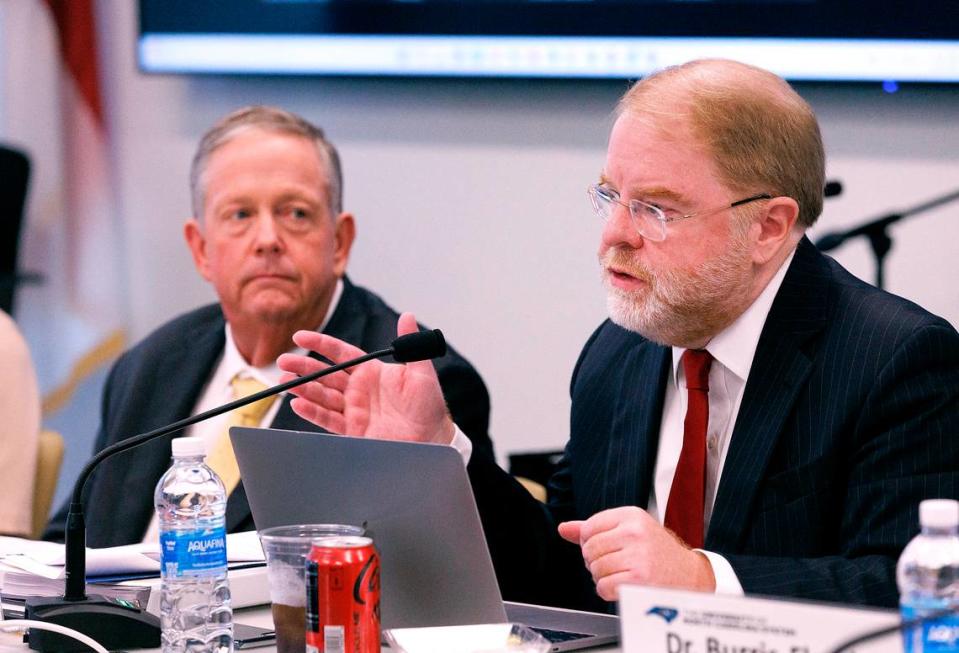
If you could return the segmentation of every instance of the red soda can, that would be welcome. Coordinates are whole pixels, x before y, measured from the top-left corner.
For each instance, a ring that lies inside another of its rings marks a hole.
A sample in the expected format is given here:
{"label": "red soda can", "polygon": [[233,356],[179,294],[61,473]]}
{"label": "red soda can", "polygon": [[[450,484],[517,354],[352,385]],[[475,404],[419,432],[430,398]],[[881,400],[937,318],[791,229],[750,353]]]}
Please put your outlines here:
{"label": "red soda can", "polygon": [[327,537],[315,541],[306,560],[306,581],[307,595],[306,618],[306,653],[380,653],[380,560],[371,538],[356,536]]}

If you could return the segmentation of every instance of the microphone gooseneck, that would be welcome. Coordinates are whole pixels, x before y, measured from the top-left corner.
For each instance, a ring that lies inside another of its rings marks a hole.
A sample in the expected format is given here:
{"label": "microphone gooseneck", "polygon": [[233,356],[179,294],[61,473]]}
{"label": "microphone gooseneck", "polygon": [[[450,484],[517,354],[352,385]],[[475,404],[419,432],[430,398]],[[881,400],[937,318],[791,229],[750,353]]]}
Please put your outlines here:
{"label": "microphone gooseneck", "polygon": [[82,494],[85,483],[91,473],[103,460],[156,438],[172,433],[197,423],[319,378],[376,358],[381,358],[394,353],[392,347],[367,354],[266,389],[262,391],[151,431],[135,436],[114,444],[100,451],[82,469],[75,484],[65,530],[65,552],[66,556],[65,575],[66,583],[64,600],[85,600],[85,530]]}
{"label": "microphone gooseneck", "polygon": [[888,231],[889,227],[904,219],[954,201],[959,200],[959,189],[912,207],[904,211],[894,212],[879,217],[853,228],[843,231],[829,233],[819,238],[815,243],[818,249],[823,252],[835,249],[851,238],[862,236],[868,240],[876,262],[875,286],[882,289],[884,285],[884,261],[893,244],[892,238]]}
{"label": "microphone gooseneck", "polygon": [[[101,462],[116,454],[205,420],[367,361],[392,355],[396,361],[401,363],[426,360],[444,355],[446,351],[445,339],[439,330],[412,333],[396,338],[389,348],[378,350],[338,364],[332,365],[221,406],[145,433],[139,434],[105,448],[90,459],[80,472],[74,486],[65,529],[65,590],[62,598],[28,601],[27,617],[54,622],[65,621],[83,632],[80,613],[90,612],[95,602],[98,614],[102,614],[104,601],[100,599],[88,599],[85,589],[86,573],[86,530],[83,509],[83,490],[90,475]],[[159,647],[159,635],[157,631],[155,644],[149,643],[142,631],[147,615],[125,608],[126,614],[120,612],[120,606],[107,606],[117,608],[115,621],[110,623],[108,648],[124,648],[142,646]],[[43,650],[56,648],[62,650],[63,644],[58,640],[51,643],[47,641],[30,642],[31,647]],[[142,622],[129,627],[130,635],[123,634],[127,619]],[[101,630],[95,634],[97,639],[104,637]],[[157,628],[151,624],[145,628]]]}

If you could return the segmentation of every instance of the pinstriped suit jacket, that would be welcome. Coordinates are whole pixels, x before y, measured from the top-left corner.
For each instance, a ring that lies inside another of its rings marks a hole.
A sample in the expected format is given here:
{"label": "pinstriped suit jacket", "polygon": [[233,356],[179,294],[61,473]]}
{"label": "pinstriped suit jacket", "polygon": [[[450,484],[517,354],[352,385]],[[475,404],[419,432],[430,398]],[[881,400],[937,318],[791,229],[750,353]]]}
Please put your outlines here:
{"label": "pinstriped suit jacket", "polygon": [[[704,547],[727,557],[747,592],[879,605],[896,604],[895,562],[903,546],[918,530],[917,503],[931,497],[959,498],[959,336],[949,324],[909,302],[879,290],[853,277],[803,238],[764,326],[731,441]],[[670,350],[606,322],[597,329],[583,350],[572,378],[571,434],[561,468],[550,483],[550,504],[538,512],[484,462],[471,463],[471,476],[487,530],[509,528],[509,536],[487,536],[505,595],[527,600],[592,608],[600,607],[576,546],[566,546],[553,534],[557,521],[585,518],[601,510],[624,505],[646,506],[652,484]],[[510,500],[521,506],[507,512],[494,506]]]}

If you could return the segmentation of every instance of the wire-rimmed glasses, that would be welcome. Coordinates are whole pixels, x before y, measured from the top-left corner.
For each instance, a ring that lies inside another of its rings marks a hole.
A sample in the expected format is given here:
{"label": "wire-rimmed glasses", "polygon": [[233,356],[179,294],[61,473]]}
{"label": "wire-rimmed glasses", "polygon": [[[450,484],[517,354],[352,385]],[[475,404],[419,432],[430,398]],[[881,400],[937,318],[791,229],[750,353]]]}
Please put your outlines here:
{"label": "wire-rimmed glasses", "polygon": [[667,223],[711,214],[760,200],[771,199],[770,194],[758,194],[715,208],[683,215],[669,216],[659,207],[637,199],[633,199],[626,202],[620,200],[617,192],[602,184],[589,185],[587,191],[594,213],[605,221],[609,219],[613,209],[613,203],[627,208],[633,225],[640,235],[652,241],[659,242],[666,240],[666,227]]}

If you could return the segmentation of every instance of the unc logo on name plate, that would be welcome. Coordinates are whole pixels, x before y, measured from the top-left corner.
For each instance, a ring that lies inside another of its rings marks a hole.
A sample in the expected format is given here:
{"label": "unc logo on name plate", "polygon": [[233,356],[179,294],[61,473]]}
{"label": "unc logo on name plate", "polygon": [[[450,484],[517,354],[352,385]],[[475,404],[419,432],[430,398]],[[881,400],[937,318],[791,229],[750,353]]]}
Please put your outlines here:
{"label": "unc logo on name plate", "polygon": [[678,615],[678,610],[671,608],[658,606],[654,606],[649,609],[646,614],[649,615],[659,615],[667,624],[673,621]]}

